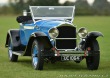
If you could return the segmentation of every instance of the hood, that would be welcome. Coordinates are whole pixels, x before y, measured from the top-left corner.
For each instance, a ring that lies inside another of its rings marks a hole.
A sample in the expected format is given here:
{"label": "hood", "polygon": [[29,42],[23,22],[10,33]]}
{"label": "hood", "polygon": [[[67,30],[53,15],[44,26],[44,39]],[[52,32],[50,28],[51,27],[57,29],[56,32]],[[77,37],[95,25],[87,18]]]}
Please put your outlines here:
{"label": "hood", "polygon": [[61,24],[69,23],[64,21],[65,20],[39,20],[41,21],[37,21],[35,24],[40,27],[42,28],[46,28],[44,27],[49,28],[50,28],[58,26]]}

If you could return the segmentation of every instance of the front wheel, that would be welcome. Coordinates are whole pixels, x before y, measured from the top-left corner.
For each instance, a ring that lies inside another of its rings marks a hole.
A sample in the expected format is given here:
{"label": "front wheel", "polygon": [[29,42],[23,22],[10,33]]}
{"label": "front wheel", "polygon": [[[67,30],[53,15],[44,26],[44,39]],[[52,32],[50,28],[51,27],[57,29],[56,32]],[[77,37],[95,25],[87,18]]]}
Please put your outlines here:
{"label": "front wheel", "polygon": [[86,59],[87,68],[90,70],[97,70],[99,66],[100,56],[99,45],[97,41],[98,40],[93,40],[90,44],[88,48],[91,48],[91,51],[96,52],[98,53],[93,53],[95,54],[91,56],[87,56]]}
{"label": "front wheel", "polygon": [[43,58],[42,53],[43,49],[43,45],[42,44],[41,45],[39,41],[39,44],[37,40],[34,40],[32,46],[32,51],[31,49],[32,57],[32,64],[34,69],[37,70],[43,70],[44,59]]}
{"label": "front wheel", "polygon": [[13,62],[17,62],[18,58],[18,55],[13,54],[13,49],[12,51],[13,47],[12,49],[12,43],[11,39],[9,39],[8,48],[8,56],[10,61]]}

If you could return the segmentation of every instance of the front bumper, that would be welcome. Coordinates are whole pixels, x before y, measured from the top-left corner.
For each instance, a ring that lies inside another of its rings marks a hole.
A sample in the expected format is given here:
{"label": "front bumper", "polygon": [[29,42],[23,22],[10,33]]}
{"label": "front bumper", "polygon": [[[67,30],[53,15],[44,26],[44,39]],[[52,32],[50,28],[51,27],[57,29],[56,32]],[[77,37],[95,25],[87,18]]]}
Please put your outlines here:
{"label": "front bumper", "polygon": [[88,51],[55,51],[55,56],[88,56]]}
{"label": "front bumper", "polygon": [[93,56],[100,53],[100,51],[89,51],[85,50],[87,51],[83,51],[69,50],[59,50],[61,51],[57,50],[53,50],[49,51],[45,51],[43,52],[43,56],[85,56],[83,57],[89,56]]}

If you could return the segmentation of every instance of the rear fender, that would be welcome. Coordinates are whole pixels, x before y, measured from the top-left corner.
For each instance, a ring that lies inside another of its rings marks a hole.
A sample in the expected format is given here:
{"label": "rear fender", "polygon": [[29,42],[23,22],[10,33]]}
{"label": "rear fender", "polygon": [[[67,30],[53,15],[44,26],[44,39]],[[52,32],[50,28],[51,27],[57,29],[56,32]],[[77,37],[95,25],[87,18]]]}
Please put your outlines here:
{"label": "rear fender", "polygon": [[5,47],[8,47],[9,39],[11,39],[13,50],[14,51],[23,51],[25,48],[25,46],[21,45],[20,37],[19,34],[19,30],[17,29],[12,29],[8,31],[6,39]]}

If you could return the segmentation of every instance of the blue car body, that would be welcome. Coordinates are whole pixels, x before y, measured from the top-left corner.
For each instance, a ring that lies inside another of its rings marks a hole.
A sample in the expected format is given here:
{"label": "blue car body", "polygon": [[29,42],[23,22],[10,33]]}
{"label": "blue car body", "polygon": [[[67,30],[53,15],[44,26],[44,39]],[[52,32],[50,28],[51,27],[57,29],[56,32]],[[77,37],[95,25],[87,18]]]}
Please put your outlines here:
{"label": "blue car body", "polygon": [[[71,24],[70,22],[66,22],[63,20],[57,20],[53,19],[55,20],[51,19],[49,20],[41,20],[37,22],[34,24],[35,23],[28,24],[24,24],[20,25],[20,35],[21,43],[26,46],[28,43],[29,39],[32,34],[32,33],[37,32],[44,32],[49,38],[50,39],[48,32],[50,28],[52,28],[60,25],[61,24],[66,24],[64,23]],[[27,29],[25,28],[24,27],[24,26],[28,26]],[[37,25],[37,29],[36,27]],[[29,27],[29,28],[28,29],[28,27]]]}

